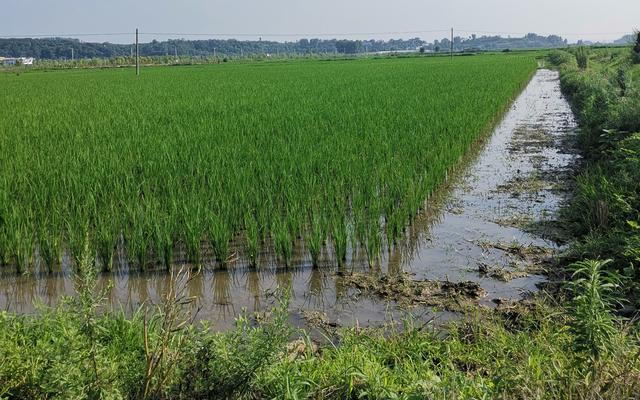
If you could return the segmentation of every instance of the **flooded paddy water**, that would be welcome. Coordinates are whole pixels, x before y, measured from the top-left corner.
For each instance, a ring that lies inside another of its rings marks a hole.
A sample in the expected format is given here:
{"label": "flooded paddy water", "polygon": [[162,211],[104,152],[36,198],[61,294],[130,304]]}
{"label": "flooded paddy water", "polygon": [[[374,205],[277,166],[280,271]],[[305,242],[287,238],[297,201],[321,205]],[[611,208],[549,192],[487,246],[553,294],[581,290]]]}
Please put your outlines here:
{"label": "flooded paddy water", "polygon": [[[210,321],[216,329],[227,329],[242,310],[258,317],[277,302],[273,294],[282,287],[291,289],[290,309],[292,321],[298,325],[324,325],[328,326],[377,325],[408,312],[419,318],[429,318],[436,314],[444,319],[467,304],[491,306],[501,299],[518,299],[537,289],[537,285],[545,281],[543,270],[560,246],[553,221],[565,196],[578,155],[570,149],[577,126],[569,105],[560,93],[558,73],[541,68],[489,136],[463,161],[440,191],[428,201],[400,242],[384,255],[379,265],[370,268],[364,251],[353,251],[344,267],[338,269],[327,254],[321,266],[315,269],[302,246],[297,246],[293,267],[281,268],[272,253],[262,253],[258,268],[248,268],[241,258],[225,269],[206,267],[179,282],[186,296],[193,297],[195,319]],[[63,267],[60,272],[25,275],[4,274],[0,278],[0,308],[20,313],[30,313],[37,310],[36,304],[55,305],[62,297],[73,293],[72,269]],[[112,305],[131,312],[142,304],[159,302],[171,283],[172,275],[164,271],[135,271],[126,267],[126,261],[120,260],[115,271],[101,276],[103,285],[112,284],[108,299]]]}

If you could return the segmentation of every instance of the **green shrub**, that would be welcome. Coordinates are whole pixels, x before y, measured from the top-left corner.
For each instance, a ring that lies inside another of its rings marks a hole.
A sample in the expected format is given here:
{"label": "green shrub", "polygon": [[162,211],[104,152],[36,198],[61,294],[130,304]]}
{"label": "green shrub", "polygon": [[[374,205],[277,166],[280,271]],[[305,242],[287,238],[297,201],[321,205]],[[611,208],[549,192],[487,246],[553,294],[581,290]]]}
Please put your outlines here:
{"label": "green shrub", "polygon": [[592,153],[598,148],[601,134],[603,129],[611,127],[612,114],[617,100],[618,92],[608,80],[596,74],[582,72],[573,68],[569,68],[561,70],[561,89],[569,97],[578,117],[583,133],[580,137],[583,149],[587,154]]}
{"label": "green shrub", "polygon": [[632,51],[632,58],[633,62],[637,64],[640,63],[640,32],[636,32],[636,36]]}
{"label": "green shrub", "polygon": [[632,88],[626,90],[626,96],[618,100],[612,112],[612,125],[617,129],[628,132],[640,132],[640,85],[637,85]]}
{"label": "green shrub", "polygon": [[616,84],[619,86],[620,90],[620,94],[621,96],[625,96],[627,90],[630,85],[630,79],[629,75],[627,71],[624,67],[619,67],[616,74],[615,79]]}
{"label": "green shrub", "polygon": [[288,302],[285,297],[280,306],[274,310],[274,314],[270,322],[257,327],[251,327],[247,318],[243,316],[238,318],[235,329],[226,333],[212,333],[207,329],[193,332],[182,351],[184,355],[177,367],[179,372],[176,379],[166,389],[172,399],[226,399],[233,398],[247,392],[253,387],[253,383],[260,371],[268,366],[283,350],[292,332],[287,320],[288,314]]}
{"label": "green shrub", "polygon": [[574,61],[574,57],[569,53],[565,51],[561,50],[551,50],[548,56],[548,59],[551,64],[557,66],[570,65]]}
{"label": "green shrub", "polygon": [[226,333],[213,333],[207,328],[185,327],[181,310],[184,300],[177,291],[167,295],[167,300],[152,313],[136,312],[130,317],[103,309],[104,299],[96,288],[95,265],[85,250],[76,280],[76,296],[65,300],[62,305],[55,308],[44,308],[36,315],[14,315],[0,311],[0,399],[156,399],[173,398],[196,399],[228,398],[247,392],[260,370],[282,353],[292,332],[288,322],[288,303],[286,295],[279,307],[273,310],[273,318],[268,322],[252,327],[245,317],[240,317],[236,329]]}
{"label": "green shrub", "polygon": [[583,46],[577,48],[574,52],[577,64],[580,69],[585,70],[588,68],[589,56],[589,52],[587,48]]}

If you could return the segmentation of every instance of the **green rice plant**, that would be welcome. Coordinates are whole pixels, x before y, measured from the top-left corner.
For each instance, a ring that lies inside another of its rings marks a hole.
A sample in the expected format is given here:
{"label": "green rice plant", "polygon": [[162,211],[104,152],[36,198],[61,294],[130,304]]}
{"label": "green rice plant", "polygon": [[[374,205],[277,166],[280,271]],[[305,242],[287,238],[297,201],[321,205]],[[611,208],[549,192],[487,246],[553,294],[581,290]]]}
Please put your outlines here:
{"label": "green rice plant", "polygon": [[[53,267],[55,262],[55,251],[52,243],[54,236],[46,232],[45,223],[40,228],[37,237],[37,241],[40,255],[43,261],[49,272],[53,271]],[[1,259],[1,253],[0,256]]]}
{"label": "green rice plant", "polygon": [[7,230],[6,223],[7,225],[8,203],[8,195],[4,189],[0,189],[0,265],[7,262],[8,255],[8,251],[7,244],[8,246]]}
{"label": "green rice plant", "polygon": [[32,244],[33,240],[28,232],[24,227],[16,232],[16,240],[17,244],[16,253],[16,264],[17,272],[20,273],[27,272],[28,268],[31,263],[33,252]]}
{"label": "green rice plant", "polygon": [[[148,244],[151,236],[146,230],[147,226],[141,221],[145,218],[143,214],[138,214],[135,219],[131,229],[128,233],[127,251],[129,252],[129,259],[136,262],[138,267],[143,270],[149,268],[151,246]],[[188,252],[189,255],[192,254]]]}
{"label": "green rice plant", "polygon": [[98,258],[102,264],[103,270],[108,271],[113,271],[113,257],[116,246],[116,242],[117,236],[108,229],[111,225],[104,224],[104,225],[97,227],[95,241],[96,242]]}
{"label": "green rice plant", "polygon": [[[8,262],[8,258],[7,253],[3,247],[0,247],[0,268],[5,264],[9,263]],[[6,246],[7,242],[6,238],[0,238],[0,242],[1,240]]]}
{"label": "green rice plant", "polygon": [[[210,242],[220,263],[227,261],[230,242],[236,238],[250,239],[249,259],[268,237],[279,238],[280,256],[286,259],[293,242],[304,236],[315,243],[307,248],[318,254],[319,230],[313,234],[312,212],[325,224],[324,234],[338,240],[339,260],[368,240],[365,227],[384,222],[388,243],[399,237],[426,197],[442,182],[444,175],[491,125],[536,70],[533,55],[510,55],[462,57],[453,64],[441,58],[366,59],[326,63],[316,60],[258,64],[233,64],[149,69],[138,79],[125,69],[40,72],[0,75],[0,148],[13,150],[0,153],[0,249],[25,270],[29,269],[33,250],[41,243],[52,261],[63,248],[74,254],[81,252],[85,231],[89,232],[100,258],[109,259],[109,250],[123,238],[130,263],[144,269],[159,262],[169,265],[177,242],[184,242],[190,262],[201,263],[202,244]],[[18,104],[10,94],[20,91],[33,93]],[[255,224],[244,221],[248,212],[255,216]],[[327,222],[339,218],[341,229]],[[250,229],[251,239],[242,235]],[[270,231],[281,224],[279,233]]]}
{"label": "green rice plant", "polygon": [[229,255],[229,243],[231,239],[231,235],[229,230],[225,223],[221,218],[211,215],[208,222],[209,226],[209,235],[215,256],[218,262],[222,267],[226,267]]}
{"label": "green rice plant", "polygon": [[169,270],[173,263],[173,258],[174,240],[172,236],[173,231],[170,225],[168,218],[160,218],[160,216],[154,227],[153,234],[155,245],[155,255],[167,270]]}
{"label": "green rice plant", "polygon": [[[197,267],[200,267],[202,256],[202,250],[201,245],[203,237],[203,225],[205,216],[202,205],[195,199],[185,199],[185,203],[183,205],[183,237],[187,252],[187,261]],[[211,225],[216,224],[212,220]],[[211,230],[216,230],[212,226]]]}
{"label": "green rice plant", "polygon": [[260,248],[259,249],[260,243],[259,230],[257,221],[252,213],[246,213],[244,220],[245,232],[246,248],[247,256],[252,267],[257,267],[257,259]]}
{"label": "green rice plant", "polygon": [[370,267],[372,267],[379,262],[382,248],[382,233],[378,224],[370,223],[368,229],[366,240],[366,246],[368,262]]}
{"label": "green rice plant", "polygon": [[275,219],[272,231],[274,235],[273,239],[274,245],[275,253],[284,264],[285,267],[290,267],[293,253],[293,239],[285,222],[280,219]]}
{"label": "green rice plant", "polygon": [[320,253],[326,239],[326,230],[325,225],[318,214],[317,213],[312,213],[312,217],[308,231],[308,236],[306,240],[309,251],[312,259],[312,263],[314,267],[318,267]]}
{"label": "green rice plant", "polygon": [[336,259],[339,267],[343,267],[347,257],[348,235],[348,229],[345,223],[339,218],[334,218],[332,221],[332,233],[333,245]]}

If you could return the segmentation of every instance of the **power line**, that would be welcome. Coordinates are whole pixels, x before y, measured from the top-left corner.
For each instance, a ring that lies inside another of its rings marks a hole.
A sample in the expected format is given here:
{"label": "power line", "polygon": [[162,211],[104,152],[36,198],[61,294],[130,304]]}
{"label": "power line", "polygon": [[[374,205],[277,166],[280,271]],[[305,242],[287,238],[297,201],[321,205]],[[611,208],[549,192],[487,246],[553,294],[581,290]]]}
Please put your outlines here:
{"label": "power line", "polygon": [[[617,32],[607,32],[591,33],[559,32],[549,33],[546,35],[571,36],[595,36],[618,35],[622,35],[627,34],[631,31],[621,31]],[[498,35],[504,34],[509,35],[526,35],[530,33],[534,33],[536,32],[518,32],[496,31],[470,30],[471,29],[457,29],[458,32],[469,33],[495,34]],[[535,34],[541,35],[545,35],[545,33],[537,33]]]}
{"label": "power line", "polygon": [[[396,31],[390,32],[359,32],[337,33],[226,33],[222,32],[208,33],[169,32],[139,32],[139,35],[150,36],[193,36],[224,37],[284,37],[291,36],[308,37],[315,36],[319,37],[324,36],[351,36],[374,35],[393,35],[419,33],[429,33],[448,32],[448,29],[439,29],[437,30]],[[114,36],[129,36],[134,34],[131,32],[110,32],[108,33],[65,33],[33,34],[0,35],[0,38],[48,38],[71,37]]]}
{"label": "power line", "polygon": [[129,36],[134,34],[131,31],[126,33],[76,33],[54,34],[30,34],[8,35],[0,35],[0,38],[9,38],[13,39],[26,38],[53,38],[76,37],[80,37],[103,36]]}
{"label": "power line", "polygon": [[448,29],[439,29],[437,30],[400,31],[388,32],[360,32],[338,33],[219,33],[187,33],[165,32],[141,32],[140,35],[171,36],[194,36],[227,37],[315,37],[323,37],[330,36],[334,37],[341,36],[352,36],[375,35],[393,35],[406,34],[431,33],[448,32]]}

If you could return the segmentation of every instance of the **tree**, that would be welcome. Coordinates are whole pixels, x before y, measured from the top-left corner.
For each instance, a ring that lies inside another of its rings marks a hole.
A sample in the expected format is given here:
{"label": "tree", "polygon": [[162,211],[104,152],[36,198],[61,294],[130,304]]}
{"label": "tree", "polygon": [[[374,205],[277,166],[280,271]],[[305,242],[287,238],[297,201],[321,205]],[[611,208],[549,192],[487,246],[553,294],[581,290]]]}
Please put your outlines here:
{"label": "tree", "polygon": [[633,60],[636,64],[640,63],[640,31],[636,32],[636,37],[633,49]]}
{"label": "tree", "polygon": [[362,49],[362,44],[360,41],[340,40],[336,42],[336,48],[339,53],[346,54],[355,54]]}
{"label": "tree", "polygon": [[[425,48],[425,52],[431,50],[448,51],[451,43],[450,37],[427,44],[418,38],[405,39],[353,41],[345,40],[304,39],[290,42],[263,41],[239,41],[235,39],[223,40],[219,39],[201,40],[172,39],[164,41],[155,40],[140,44],[140,55],[146,57],[164,57],[168,54],[174,54],[177,47],[178,53],[192,57],[208,57],[214,54],[221,57],[270,53],[288,54],[325,53],[332,53],[336,50],[343,54],[355,54],[361,52],[365,44],[367,51],[374,52]],[[125,44],[81,42],[77,39],[59,38],[17,39],[0,39],[0,55],[7,57],[34,57],[40,60],[57,60],[68,59],[72,47],[76,59],[131,57],[132,44]],[[499,36],[477,36],[473,35],[469,38],[458,37],[454,39],[456,50],[471,48],[481,50],[492,50],[529,48],[566,47],[566,41],[558,36],[553,35],[546,37],[532,34],[519,38],[503,38]],[[624,43],[635,42],[635,35],[629,35]]]}

